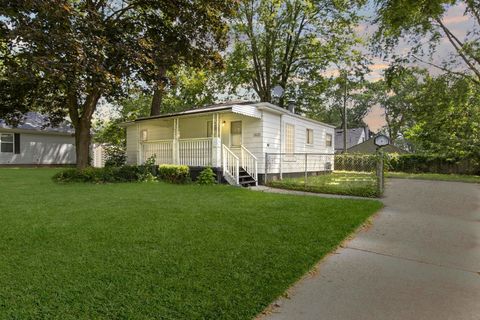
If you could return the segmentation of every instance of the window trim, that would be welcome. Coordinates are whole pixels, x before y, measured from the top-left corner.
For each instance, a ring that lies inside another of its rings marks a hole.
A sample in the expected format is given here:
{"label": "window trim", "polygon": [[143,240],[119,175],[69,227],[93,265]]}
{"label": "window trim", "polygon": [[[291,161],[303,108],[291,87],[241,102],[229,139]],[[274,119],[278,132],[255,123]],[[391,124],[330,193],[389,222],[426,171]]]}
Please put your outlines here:
{"label": "window trim", "polygon": [[[15,153],[15,137],[14,133],[6,132],[0,132],[0,153]],[[2,144],[11,144],[12,146],[12,151],[2,151],[2,147],[1,149]],[[10,135],[12,139],[12,141],[2,141],[2,135]]]}
{"label": "window trim", "polygon": [[[305,144],[309,146],[313,146],[314,144],[314,129],[312,128],[306,128],[306,135]],[[311,132],[311,141],[309,141],[309,132]]]}
{"label": "window trim", "polygon": [[[326,133],[325,140],[325,146],[328,147],[332,147],[333,145],[333,135],[329,133]],[[330,139],[327,139],[327,137],[330,137]]]}

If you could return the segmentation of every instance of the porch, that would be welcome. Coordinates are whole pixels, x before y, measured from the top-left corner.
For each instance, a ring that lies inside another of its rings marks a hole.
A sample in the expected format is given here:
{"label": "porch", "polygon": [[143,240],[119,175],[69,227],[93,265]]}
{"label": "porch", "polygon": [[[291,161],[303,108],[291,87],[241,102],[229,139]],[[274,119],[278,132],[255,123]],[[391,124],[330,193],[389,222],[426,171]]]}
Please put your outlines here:
{"label": "porch", "polygon": [[258,158],[242,144],[242,121],[230,114],[213,113],[214,114],[191,117],[178,117],[166,119],[157,119],[149,121],[148,125],[137,126],[138,134],[138,152],[137,163],[142,164],[150,158],[155,157],[155,164],[169,164],[186,165],[192,167],[206,167],[219,168],[225,180],[232,185],[256,185],[258,180]]}

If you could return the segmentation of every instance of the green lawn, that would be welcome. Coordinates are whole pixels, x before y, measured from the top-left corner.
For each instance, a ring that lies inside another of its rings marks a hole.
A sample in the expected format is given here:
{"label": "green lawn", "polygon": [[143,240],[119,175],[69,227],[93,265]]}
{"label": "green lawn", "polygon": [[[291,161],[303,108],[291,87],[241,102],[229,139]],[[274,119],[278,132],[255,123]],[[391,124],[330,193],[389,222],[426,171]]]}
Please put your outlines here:
{"label": "green lawn", "polygon": [[100,185],[86,184],[55,184],[50,179],[55,169],[0,169],[0,319],[250,319],[260,312],[344,239],[382,205],[376,201],[329,199],[263,193],[226,186],[168,185],[163,183],[141,183]]}
{"label": "green lawn", "polygon": [[474,175],[469,175],[447,174],[423,173],[418,173],[412,174],[414,173],[394,172],[387,172],[385,177],[391,178],[414,179],[428,180],[451,181],[455,181],[473,183],[480,183],[480,176]]}
{"label": "green lawn", "polygon": [[334,173],[307,177],[307,184],[304,178],[290,178],[269,182],[269,186],[280,188],[313,192],[322,193],[348,195],[368,197],[377,197],[378,193],[376,177],[374,173],[370,173],[338,171]]}

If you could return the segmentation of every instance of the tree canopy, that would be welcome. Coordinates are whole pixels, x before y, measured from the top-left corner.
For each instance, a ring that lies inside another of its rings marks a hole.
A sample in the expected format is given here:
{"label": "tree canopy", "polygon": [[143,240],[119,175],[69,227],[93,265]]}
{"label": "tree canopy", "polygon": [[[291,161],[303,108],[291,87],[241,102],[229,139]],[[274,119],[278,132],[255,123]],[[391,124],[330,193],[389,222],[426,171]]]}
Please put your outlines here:
{"label": "tree canopy", "polygon": [[29,109],[36,109],[49,114],[52,121],[58,121],[68,114],[76,130],[77,167],[83,168],[88,165],[88,158],[92,117],[100,99],[113,101],[125,95],[130,87],[139,81],[148,83],[155,80],[159,70],[170,64],[191,61],[197,56],[200,62],[204,57],[210,57],[225,44],[226,18],[234,13],[236,0],[164,1],[142,0],[87,0],[83,1],[59,0],[44,1],[28,0],[1,0],[0,5],[0,56],[4,63],[4,71],[0,81],[0,116],[12,120]]}

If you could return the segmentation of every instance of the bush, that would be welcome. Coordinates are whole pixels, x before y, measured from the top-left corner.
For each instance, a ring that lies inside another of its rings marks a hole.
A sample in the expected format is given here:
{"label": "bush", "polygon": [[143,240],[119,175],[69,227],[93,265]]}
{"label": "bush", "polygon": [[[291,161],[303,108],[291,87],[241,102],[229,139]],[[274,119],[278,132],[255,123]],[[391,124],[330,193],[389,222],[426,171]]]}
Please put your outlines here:
{"label": "bush", "polygon": [[212,169],[208,167],[201,171],[198,177],[197,178],[197,183],[203,185],[211,185],[216,183],[216,176]]}
{"label": "bush", "polygon": [[109,167],[99,168],[89,167],[81,170],[77,169],[69,169],[61,171],[54,175],[52,179],[57,182],[67,183],[74,182],[105,183],[147,181],[155,181],[156,177],[151,173],[151,167],[147,166],[124,166],[120,167]]}
{"label": "bush", "polygon": [[112,167],[110,166],[119,167],[125,165],[126,161],[126,153],[124,149],[124,148],[116,146],[105,146],[105,167]]}
{"label": "bush", "polygon": [[175,183],[186,183],[190,181],[190,176],[189,167],[184,165],[174,165],[164,164],[159,166],[158,170],[158,174],[161,179],[168,182]]}

